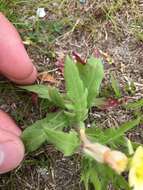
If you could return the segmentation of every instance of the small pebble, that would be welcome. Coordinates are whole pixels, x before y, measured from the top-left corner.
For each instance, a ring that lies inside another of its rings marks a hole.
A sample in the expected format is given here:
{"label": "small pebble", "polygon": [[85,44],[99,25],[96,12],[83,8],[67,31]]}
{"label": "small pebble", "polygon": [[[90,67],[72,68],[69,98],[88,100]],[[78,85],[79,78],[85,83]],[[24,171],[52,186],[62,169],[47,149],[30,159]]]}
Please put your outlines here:
{"label": "small pebble", "polygon": [[80,0],[78,1],[82,4],[85,4],[86,2],[86,0]]}
{"label": "small pebble", "polygon": [[42,18],[46,16],[45,8],[38,8],[36,13],[39,18]]}
{"label": "small pebble", "polygon": [[87,128],[91,128],[91,125],[89,124],[87,124]]}

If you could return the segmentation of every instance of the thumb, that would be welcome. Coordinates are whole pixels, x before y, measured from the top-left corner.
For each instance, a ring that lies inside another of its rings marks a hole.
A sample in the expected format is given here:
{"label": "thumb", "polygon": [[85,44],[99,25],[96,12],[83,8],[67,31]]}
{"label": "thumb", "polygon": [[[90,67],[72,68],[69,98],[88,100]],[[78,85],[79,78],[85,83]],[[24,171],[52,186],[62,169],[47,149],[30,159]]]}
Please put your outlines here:
{"label": "thumb", "polygon": [[1,110],[0,111],[0,173],[4,173],[9,171],[15,168],[19,165],[22,160],[24,156],[24,146],[22,142],[19,137],[21,135],[21,131],[20,130],[10,116]]}
{"label": "thumb", "polygon": [[19,165],[22,160],[24,156],[24,147],[20,139],[15,135],[0,129],[0,174],[3,173],[7,172],[15,168]]}

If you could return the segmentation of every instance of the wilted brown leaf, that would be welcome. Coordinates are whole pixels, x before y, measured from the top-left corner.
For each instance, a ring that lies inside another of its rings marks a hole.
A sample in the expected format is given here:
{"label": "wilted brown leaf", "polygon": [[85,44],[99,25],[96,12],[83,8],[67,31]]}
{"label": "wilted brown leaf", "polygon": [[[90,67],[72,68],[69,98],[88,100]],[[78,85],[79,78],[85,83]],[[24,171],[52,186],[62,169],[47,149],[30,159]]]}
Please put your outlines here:
{"label": "wilted brown leaf", "polygon": [[38,78],[41,82],[48,82],[54,84],[58,84],[58,82],[52,75],[47,72],[41,72],[43,73],[39,73]]}
{"label": "wilted brown leaf", "polygon": [[113,64],[114,62],[112,58],[108,53],[104,52],[100,49],[99,50],[98,48],[99,52],[109,64]]}

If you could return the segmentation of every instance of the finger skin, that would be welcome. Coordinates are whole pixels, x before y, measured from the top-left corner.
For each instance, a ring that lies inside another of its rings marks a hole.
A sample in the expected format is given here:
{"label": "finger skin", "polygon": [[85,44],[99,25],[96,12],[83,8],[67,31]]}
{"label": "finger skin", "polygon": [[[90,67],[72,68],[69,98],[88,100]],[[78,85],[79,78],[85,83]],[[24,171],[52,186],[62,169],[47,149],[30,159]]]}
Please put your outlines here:
{"label": "finger skin", "polygon": [[0,163],[0,173],[4,173],[9,171],[17,167],[23,159],[24,157],[24,146],[20,138],[21,132],[21,131],[17,126],[10,116],[1,110],[0,111],[0,156],[2,151],[3,153],[4,151],[4,161],[1,165]]}
{"label": "finger skin", "polygon": [[22,80],[13,78],[8,76],[6,77],[8,78],[15,83],[18,84],[24,85],[31,84],[34,82],[37,77],[37,71],[35,67],[34,68],[31,74],[26,78]]}
{"label": "finger skin", "polygon": [[8,172],[15,168],[20,164],[23,159],[24,155],[24,147],[20,139],[15,135],[1,129],[0,130],[0,152],[3,152],[4,154],[4,161],[0,166],[0,174]]}
{"label": "finger skin", "polygon": [[25,49],[21,39],[18,33],[15,28],[7,19],[1,12],[0,14],[0,72],[7,77],[15,82],[15,81],[19,81],[19,83],[27,83],[29,84],[34,82],[37,76],[36,70],[34,71],[34,67]]}
{"label": "finger skin", "polygon": [[6,131],[14,134],[18,136],[22,135],[21,134],[21,130],[17,127],[15,123],[10,116],[1,110],[0,111],[0,129],[2,129]]}

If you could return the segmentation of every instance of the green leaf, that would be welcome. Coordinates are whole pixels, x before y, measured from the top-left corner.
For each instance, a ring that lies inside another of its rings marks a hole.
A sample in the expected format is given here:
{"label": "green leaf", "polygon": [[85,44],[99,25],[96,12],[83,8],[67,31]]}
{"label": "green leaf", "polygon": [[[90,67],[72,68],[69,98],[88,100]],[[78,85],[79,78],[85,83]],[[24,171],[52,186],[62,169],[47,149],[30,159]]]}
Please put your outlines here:
{"label": "green leaf", "polygon": [[91,188],[93,190],[106,190],[109,184],[112,184],[112,187],[119,190],[122,189],[126,190],[130,190],[128,183],[121,175],[119,175],[113,170],[108,166],[104,164],[99,163],[92,159],[92,158],[85,156],[82,158],[81,167],[81,181],[83,181],[85,186],[85,189],[88,190],[90,189],[90,186],[90,185],[94,186]]}
{"label": "green leaf", "polygon": [[114,187],[120,189],[118,190],[122,189],[127,190],[132,190],[129,186],[128,182],[125,180],[123,176],[116,174],[115,175],[115,179],[111,182],[113,182],[113,185]]}
{"label": "green leaf", "polygon": [[62,108],[65,108],[64,100],[62,96],[56,88],[52,87],[48,87],[49,93],[49,97],[50,101],[54,103],[54,105],[58,106]]}
{"label": "green leaf", "polygon": [[84,87],[82,80],[80,78],[78,70],[76,65],[68,55],[65,62],[65,67],[64,72],[65,82],[67,93],[68,98],[71,100],[71,107],[75,108],[71,110],[73,113],[73,110],[76,114],[76,119],[77,121],[81,121],[84,120],[88,110],[87,109],[87,91]]}
{"label": "green leaf", "polygon": [[98,96],[100,88],[101,83],[104,76],[104,72],[102,60],[92,57],[90,58],[89,58],[86,65],[78,64],[77,64],[80,75],[81,78],[83,82],[85,87],[87,88],[88,92],[88,107],[91,107],[94,102],[95,98]]}
{"label": "green leaf", "polygon": [[105,105],[106,101],[106,99],[104,98],[95,98],[92,104],[92,106],[94,106],[100,108]]}
{"label": "green leaf", "polygon": [[143,106],[143,99],[140,99],[140,100],[130,103],[129,103],[123,107],[127,108],[125,109],[132,109],[130,110],[141,109]]}
{"label": "green leaf", "polygon": [[85,188],[85,190],[89,190],[89,185],[90,181],[89,183],[90,175],[90,171],[87,170],[86,172],[86,170],[82,172],[81,180],[84,184]]}
{"label": "green leaf", "polygon": [[104,139],[103,143],[106,144],[110,142],[111,141],[113,141],[121,137],[128,131],[137,126],[140,122],[140,118],[135,119],[137,120],[133,120],[126,122],[120,126],[119,127],[118,129],[114,130],[110,129],[112,130],[105,131],[106,137]]}
{"label": "green leaf", "polygon": [[108,166],[104,164],[101,164],[96,162],[96,170],[102,181],[102,190],[106,189],[106,187],[110,184],[112,184],[112,187],[117,190],[121,190],[122,189],[126,190],[130,190],[129,184],[128,183],[124,178],[123,176],[119,175],[112,169]]}
{"label": "green leaf", "polygon": [[34,151],[40,147],[46,140],[46,136],[43,130],[44,129],[42,129],[37,126],[38,127],[32,126],[29,127],[24,131],[22,135],[22,139],[23,141],[27,151],[30,152]]}
{"label": "green leaf", "polygon": [[107,189],[108,185],[111,184],[113,185],[111,186],[116,188],[114,189],[119,189],[130,190],[129,186],[126,180],[121,176],[115,173],[111,168],[104,164],[99,163],[92,159],[88,157],[84,157],[82,160],[81,180],[82,181],[84,182],[85,188],[87,190],[89,190],[91,184],[93,187],[90,189],[94,190],[103,190]]}
{"label": "green leaf", "polygon": [[49,114],[48,115],[47,117],[36,122],[30,126],[25,129],[22,135],[22,139],[26,148],[27,151],[30,152],[31,152],[37,149],[46,141],[47,137],[43,129],[43,127],[51,128],[55,130],[63,129],[64,127],[68,126],[68,122],[65,115],[61,112],[57,113],[53,113]]}
{"label": "green leaf", "polygon": [[37,94],[39,94],[37,95],[41,98],[49,99],[49,93],[48,86],[42,85],[31,85],[27,86],[20,86],[19,88],[27,90],[31,92],[33,92]]}
{"label": "green leaf", "polygon": [[69,98],[74,101],[74,102],[80,100],[84,93],[85,93],[85,89],[79,75],[79,73],[75,63],[73,61],[69,56],[67,56],[65,64],[65,73],[64,71],[66,85],[67,93]]}
{"label": "green leaf", "polygon": [[90,170],[92,162],[90,162],[90,160],[85,156],[84,156],[81,161],[81,182],[83,182],[85,187],[85,190],[89,190],[90,178]]}
{"label": "green leaf", "polygon": [[90,170],[90,181],[93,186],[94,186],[95,190],[101,190],[101,184],[100,180],[98,176],[98,173],[96,172],[96,168],[94,165]]}
{"label": "green leaf", "polygon": [[118,98],[120,98],[122,95],[119,85],[118,81],[117,81],[113,75],[112,73],[111,76],[111,84],[113,89],[115,93],[115,96]]}
{"label": "green leaf", "polygon": [[80,145],[80,141],[78,137],[76,132],[72,131],[68,133],[67,133],[60,131],[55,131],[55,130],[44,127],[44,131],[47,137],[47,141],[51,143],[66,156],[69,156],[73,154],[78,149]]}
{"label": "green leaf", "polygon": [[20,88],[28,90],[28,91],[36,93],[40,98],[44,98],[47,99],[55,105],[60,107],[62,108],[66,107],[64,105],[64,99],[63,97],[55,87],[48,86],[42,85],[33,85],[29,86],[24,86],[20,87]]}
{"label": "green leaf", "polygon": [[98,128],[92,129],[93,128],[86,129],[86,134],[93,140],[98,141],[103,144],[107,144],[113,142],[119,138],[121,138],[126,132],[130,130],[134,127],[138,125],[140,122],[140,118],[137,118],[137,119],[126,122],[120,126],[116,129],[111,128],[109,129],[104,130],[104,131]]}
{"label": "green leaf", "polygon": [[96,171],[96,167],[94,163],[93,165],[92,159],[90,160],[89,158],[85,157],[82,160],[81,165],[82,163],[81,167],[82,165],[81,176],[81,181],[85,182],[84,183],[85,189],[87,190],[91,189],[89,187],[90,184],[92,184],[95,190],[101,190],[101,182],[98,175]]}

